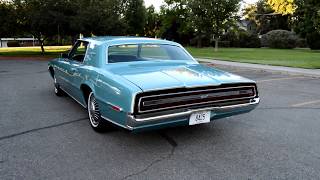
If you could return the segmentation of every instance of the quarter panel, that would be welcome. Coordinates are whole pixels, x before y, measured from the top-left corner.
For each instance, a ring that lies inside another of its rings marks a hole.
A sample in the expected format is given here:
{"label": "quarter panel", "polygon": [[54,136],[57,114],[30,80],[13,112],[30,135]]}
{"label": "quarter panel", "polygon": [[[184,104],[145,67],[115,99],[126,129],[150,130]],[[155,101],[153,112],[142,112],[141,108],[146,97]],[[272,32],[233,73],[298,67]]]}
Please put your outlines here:
{"label": "quarter panel", "polygon": [[[102,69],[99,69],[99,74],[96,81],[95,88],[95,95],[97,100],[98,100],[102,115],[113,121],[122,125],[126,125],[127,114],[133,112],[133,106],[135,95],[142,90],[140,89],[128,81],[124,79],[120,76],[110,73]],[[112,110],[112,106],[115,106],[121,108],[121,111],[119,112],[113,109]]]}

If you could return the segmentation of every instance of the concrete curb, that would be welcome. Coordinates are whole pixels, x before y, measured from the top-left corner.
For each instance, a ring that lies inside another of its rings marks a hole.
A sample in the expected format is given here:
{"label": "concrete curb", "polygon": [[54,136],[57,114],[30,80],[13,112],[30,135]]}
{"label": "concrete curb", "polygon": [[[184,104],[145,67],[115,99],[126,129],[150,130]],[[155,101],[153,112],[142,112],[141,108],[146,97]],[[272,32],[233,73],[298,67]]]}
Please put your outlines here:
{"label": "concrete curb", "polygon": [[220,65],[230,66],[243,68],[252,69],[258,69],[268,71],[274,71],[288,74],[301,75],[315,77],[320,77],[320,69],[306,69],[300,68],[284,67],[280,66],[262,65],[258,64],[242,63],[227,61],[216,60],[208,59],[197,58],[198,61],[203,62],[215,64]]}

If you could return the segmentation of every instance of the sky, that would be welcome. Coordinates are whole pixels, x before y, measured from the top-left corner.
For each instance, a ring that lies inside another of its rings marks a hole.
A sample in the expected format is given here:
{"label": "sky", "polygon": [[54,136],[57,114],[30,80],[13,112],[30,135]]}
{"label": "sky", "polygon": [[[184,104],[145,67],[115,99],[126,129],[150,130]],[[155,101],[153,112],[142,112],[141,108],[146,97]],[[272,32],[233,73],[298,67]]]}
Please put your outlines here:
{"label": "sky", "polygon": [[[145,2],[146,7],[149,7],[147,6],[153,5],[156,9],[158,11],[160,10],[160,6],[165,2],[162,0],[144,0]],[[243,0],[244,2],[244,4],[251,4],[256,2],[259,0]]]}

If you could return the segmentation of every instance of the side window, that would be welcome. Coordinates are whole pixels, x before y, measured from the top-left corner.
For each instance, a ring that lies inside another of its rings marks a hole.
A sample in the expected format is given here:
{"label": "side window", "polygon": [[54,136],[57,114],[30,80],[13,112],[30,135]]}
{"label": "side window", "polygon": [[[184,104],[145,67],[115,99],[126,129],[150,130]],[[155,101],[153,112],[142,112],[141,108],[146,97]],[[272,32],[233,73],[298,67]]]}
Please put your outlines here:
{"label": "side window", "polygon": [[83,62],[84,60],[88,45],[88,42],[82,41],[78,41],[74,46],[69,54],[69,58],[72,60],[80,62]]}

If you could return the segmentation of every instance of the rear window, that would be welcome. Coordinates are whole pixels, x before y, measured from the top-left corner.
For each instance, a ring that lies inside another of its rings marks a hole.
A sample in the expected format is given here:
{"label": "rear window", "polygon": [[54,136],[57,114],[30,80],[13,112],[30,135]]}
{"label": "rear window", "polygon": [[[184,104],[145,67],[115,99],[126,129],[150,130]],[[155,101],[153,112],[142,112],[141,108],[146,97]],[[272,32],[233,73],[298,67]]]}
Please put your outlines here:
{"label": "rear window", "polygon": [[140,61],[144,61],[165,60],[192,60],[192,57],[186,53],[183,49],[177,46],[172,45],[152,44],[133,44],[131,45],[122,45],[110,46],[108,49],[108,62],[111,63],[125,62]]}

